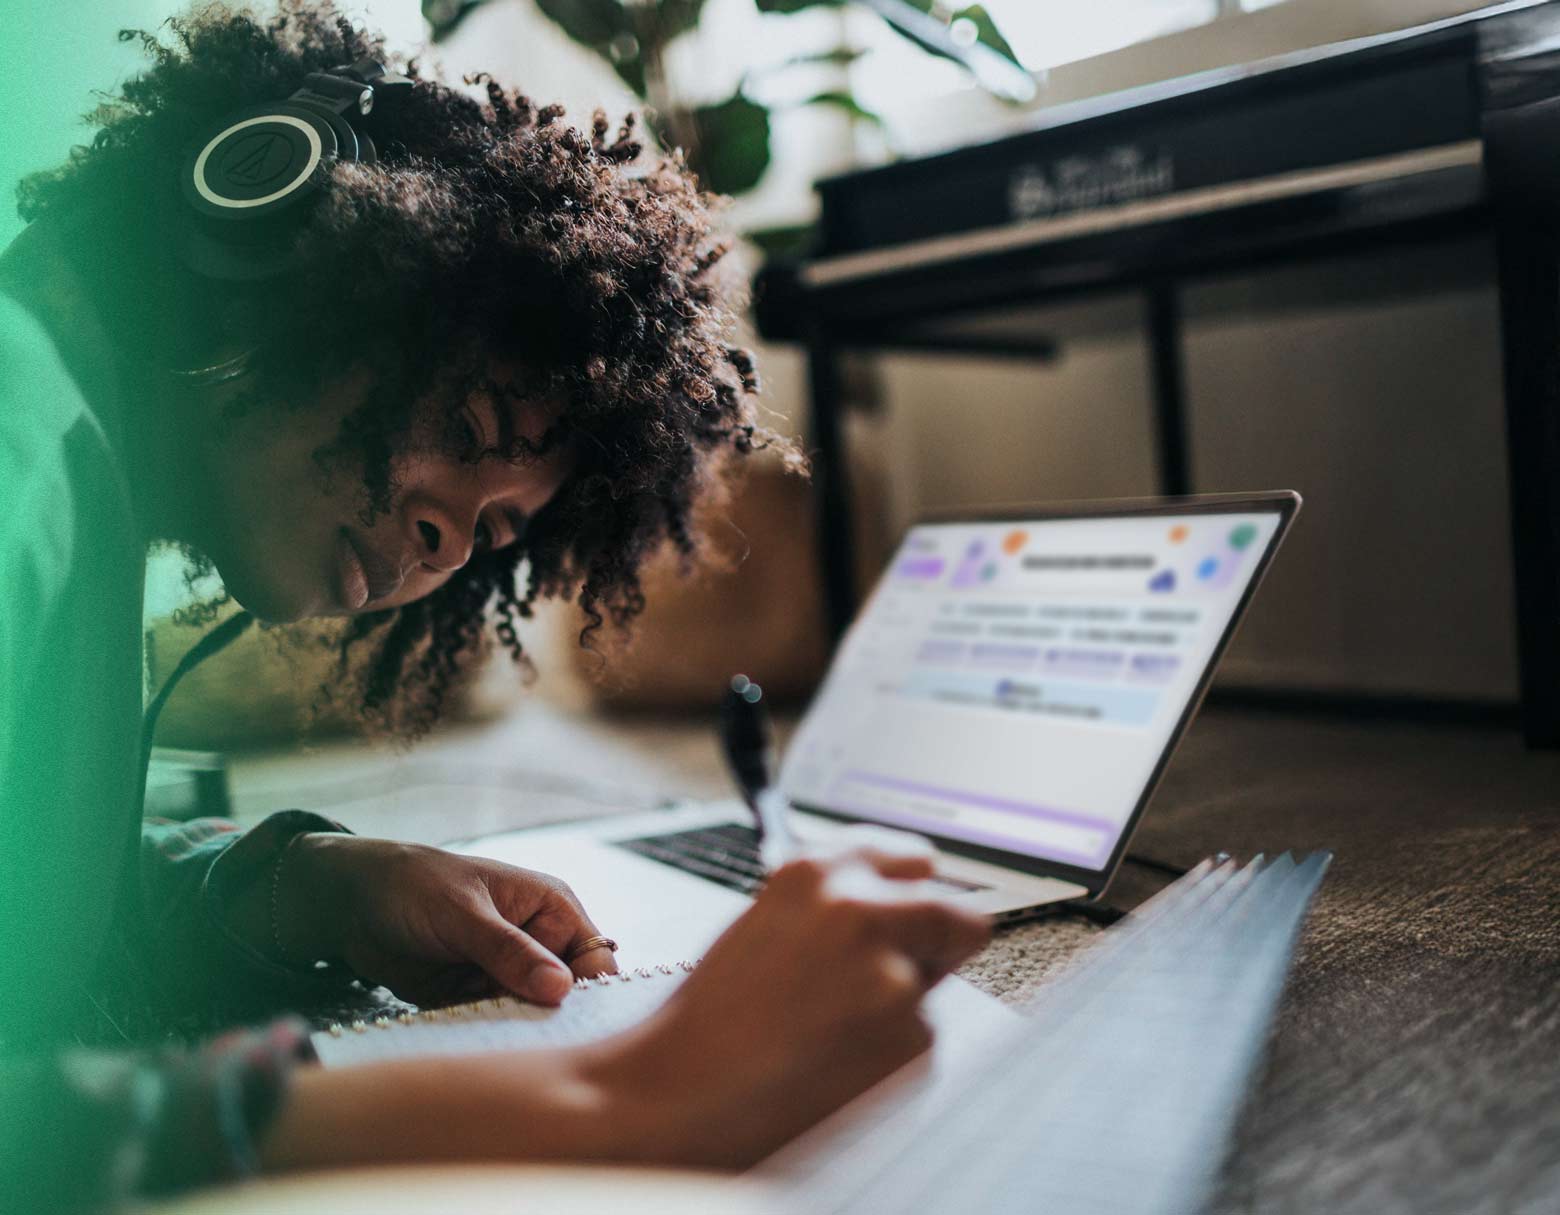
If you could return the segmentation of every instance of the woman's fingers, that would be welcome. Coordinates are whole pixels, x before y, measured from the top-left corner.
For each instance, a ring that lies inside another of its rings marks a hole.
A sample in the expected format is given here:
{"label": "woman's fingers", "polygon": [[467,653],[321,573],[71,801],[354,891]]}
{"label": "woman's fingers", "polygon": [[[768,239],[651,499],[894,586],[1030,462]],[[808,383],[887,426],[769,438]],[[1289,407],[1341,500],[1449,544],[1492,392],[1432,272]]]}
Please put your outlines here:
{"label": "woman's fingers", "polygon": [[878,904],[872,908],[874,926],[890,946],[918,963],[927,988],[934,984],[986,944],[990,936],[990,924],[984,917],[955,908],[942,901],[916,901]]}
{"label": "woman's fingers", "polygon": [[589,978],[618,971],[611,951],[602,945],[580,953],[580,947],[591,939],[603,936],[568,884],[548,875],[502,865],[488,878],[488,888],[495,907],[513,923],[561,959],[574,977]]}
{"label": "woman's fingers", "polygon": [[[592,978],[602,974],[616,974],[618,970],[614,954],[606,945],[600,945],[571,957],[568,964],[572,973],[579,978]],[[582,937],[571,945],[564,955],[566,958],[586,938]],[[589,936],[599,935],[592,931]]]}
{"label": "woman's fingers", "polygon": [[874,846],[858,848],[852,855],[875,870],[880,876],[892,880],[926,880],[934,875],[934,860],[928,855],[905,852],[886,852]]}
{"label": "woman's fingers", "polygon": [[499,985],[523,999],[542,1004],[557,1004],[570,991],[574,975],[557,956],[534,938],[495,913],[477,914],[465,922],[460,939],[469,960],[480,966]]}
{"label": "woman's fingers", "polygon": [[870,831],[847,828],[825,844],[809,847],[807,858],[835,868],[857,865],[865,866],[885,878],[896,880],[914,880],[929,878],[934,873],[935,855],[932,845],[921,837],[902,832]]}
{"label": "woman's fingers", "polygon": [[910,884],[932,876],[931,859],[862,849],[830,859],[810,858],[776,872],[771,884],[782,886],[781,896],[791,901],[820,898],[817,910],[834,926],[823,930],[842,939],[884,944],[916,964],[927,987],[940,979],[988,941],[990,928],[985,917],[955,907],[928,889]]}
{"label": "woman's fingers", "polygon": [[894,857],[916,856],[934,859],[936,852],[935,846],[930,839],[920,834],[872,823],[852,823],[840,828],[828,837],[835,850],[858,850],[862,852]]}

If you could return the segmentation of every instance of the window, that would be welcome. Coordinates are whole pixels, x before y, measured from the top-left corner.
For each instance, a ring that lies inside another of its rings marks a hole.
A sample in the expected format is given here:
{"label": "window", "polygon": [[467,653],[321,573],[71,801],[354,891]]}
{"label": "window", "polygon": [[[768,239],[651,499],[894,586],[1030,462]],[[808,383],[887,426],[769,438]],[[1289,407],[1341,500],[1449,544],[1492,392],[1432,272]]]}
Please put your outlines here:
{"label": "window", "polygon": [[[1285,2],[1282,0],[1009,0],[984,0],[985,7],[1026,68],[1037,72],[1117,50],[1141,42]],[[954,65],[929,59],[868,14],[853,13],[849,27],[854,44],[871,52],[858,62],[852,76],[857,96],[870,107],[889,114],[901,112],[906,104],[967,89],[968,77]]]}
{"label": "window", "polygon": [[1036,3],[1032,0],[986,0],[986,7],[1024,65],[1032,70],[1040,70],[1115,50],[1128,45],[1206,23],[1220,16],[1221,0],[1091,0],[1087,3]]}

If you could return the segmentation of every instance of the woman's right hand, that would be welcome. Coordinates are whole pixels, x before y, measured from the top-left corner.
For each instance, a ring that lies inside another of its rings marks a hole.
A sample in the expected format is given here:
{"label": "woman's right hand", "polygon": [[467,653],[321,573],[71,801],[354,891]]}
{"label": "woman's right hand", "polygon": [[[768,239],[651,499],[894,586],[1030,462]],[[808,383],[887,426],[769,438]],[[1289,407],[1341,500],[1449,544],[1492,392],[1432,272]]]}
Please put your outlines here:
{"label": "woman's right hand", "polygon": [[753,906],[711,948],[703,962],[659,1012],[643,1025],[595,1048],[590,1066],[608,1090],[631,1156],[644,1162],[725,1168],[751,1165],[925,1050],[932,1039],[919,1010],[924,993],[988,940],[988,922],[908,884],[932,876],[930,859],[862,850],[837,857],[796,861],[776,871]]}

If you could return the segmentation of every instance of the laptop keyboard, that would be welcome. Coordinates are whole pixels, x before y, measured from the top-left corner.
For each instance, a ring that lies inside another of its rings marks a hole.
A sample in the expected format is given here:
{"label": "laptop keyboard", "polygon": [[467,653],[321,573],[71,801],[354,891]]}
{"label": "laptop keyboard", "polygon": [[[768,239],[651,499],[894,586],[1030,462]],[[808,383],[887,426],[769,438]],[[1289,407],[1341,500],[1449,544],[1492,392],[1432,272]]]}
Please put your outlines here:
{"label": "laptop keyboard", "polygon": [[[757,832],[753,827],[729,823],[633,839],[613,841],[616,846],[747,895],[755,895],[764,885],[765,871],[760,859]],[[935,884],[960,892],[988,889],[984,885],[939,874],[930,879]]]}

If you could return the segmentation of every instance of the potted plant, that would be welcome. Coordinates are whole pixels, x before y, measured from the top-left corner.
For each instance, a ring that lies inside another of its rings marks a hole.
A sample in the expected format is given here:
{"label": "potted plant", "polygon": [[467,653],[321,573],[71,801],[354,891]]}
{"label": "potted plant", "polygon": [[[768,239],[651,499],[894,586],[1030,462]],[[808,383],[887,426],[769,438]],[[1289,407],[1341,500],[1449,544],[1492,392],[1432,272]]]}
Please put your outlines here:
{"label": "potted plant", "polygon": [[[662,146],[681,148],[704,188],[720,194],[739,195],[755,187],[771,162],[772,107],[753,97],[752,74],[745,74],[729,97],[702,105],[688,101],[667,71],[667,50],[672,42],[697,28],[709,0],[535,0],[538,9],[574,40],[602,57],[645,105],[645,117]],[[893,29],[928,53],[963,65],[981,86],[1009,101],[1022,102],[1034,97],[1035,85],[986,9],[979,4],[954,7],[928,0],[855,0],[857,6],[874,12]],[[422,9],[436,41],[448,35],[473,11],[492,0],[423,0]],[[793,105],[834,107],[854,121],[882,127],[882,118],[857,101],[848,85],[812,92]],[[790,15],[818,9],[844,9],[853,0],[752,0],[761,14]],[[830,64],[846,69],[861,52],[847,45],[789,59],[780,70]],[[768,247],[779,234],[773,232],[748,234]]]}

